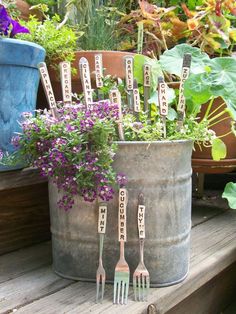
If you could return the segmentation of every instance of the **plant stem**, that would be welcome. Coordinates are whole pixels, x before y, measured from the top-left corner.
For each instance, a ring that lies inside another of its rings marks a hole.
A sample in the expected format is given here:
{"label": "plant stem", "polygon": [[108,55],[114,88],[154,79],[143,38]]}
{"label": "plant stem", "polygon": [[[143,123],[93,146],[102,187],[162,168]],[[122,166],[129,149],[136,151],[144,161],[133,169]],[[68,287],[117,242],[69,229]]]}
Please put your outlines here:
{"label": "plant stem", "polygon": [[210,111],[213,104],[213,102],[215,98],[213,97],[210,101],[204,116],[203,119],[207,119],[208,116]]}
{"label": "plant stem", "polygon": [[219,136],[216,137],[218,138],[222,138],[226,136],[231,134],[232,132],[233,131],[229,131],[229,132]]}
{"label": "plant stem", "polygon": [[225,105],[225,102],[224,102],[220,105],[213,111],[208,115],[208,118],[214,114],[216,112],[222,107]]}
{"label": "plant stem", "polygon": [[[223,111],[213,117],[207,120],[210,122],[214,121],[215,120],[225,114],[225,111]],[[228,117],[224,118],[226,119],[230,118]]]}
{"label": "plant stem", "polygon": [[219,120],[213,123],[208,126],[209,128],[223,121],[228,119],[230,117],[226,117],[224,118]]}

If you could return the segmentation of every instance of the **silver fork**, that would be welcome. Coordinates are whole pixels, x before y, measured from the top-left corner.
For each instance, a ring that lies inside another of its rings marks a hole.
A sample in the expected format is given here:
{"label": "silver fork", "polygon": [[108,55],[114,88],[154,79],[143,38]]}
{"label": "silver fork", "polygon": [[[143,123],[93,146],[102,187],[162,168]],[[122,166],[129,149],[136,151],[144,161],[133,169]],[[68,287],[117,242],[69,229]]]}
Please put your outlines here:
{"label": "silver fork", "polygon": [[120,257],[115,269],[114,284],[113,303],[122,304],[127,304],[129,287],[129,282],[130,272],[129,267],[125,259],[124,250],[124,244],[127,238],[126,227],[126,215],[127,195],[127,191],[124,187],[119,190],[119,201],[118,228],[118,239],[120,243]]}
{"label": "silver fork", "polygon": [[102,303],[104,295],[105,285],[106,275],[102,260],[103,248],[105,234],[106,230],[107,210],[107,205],[102,203],[99,207],[98,229],[99,237],[99,265],[97,269],[96,276],[96,303],[98,303],[99,298],[101,303]]}
{"label": "silver fork", "polygon": [[[148,292],[150,287],[150,276],[148,271],[144,263],[144,252],[145,230],[145,212],[144,199],[143,194],[139,194],[138,216],[137,215],[138,223],[139,238],[140,250],[140,260],[138,265],[133,275],[133,285],[135,302],[137,299],[137,293],[138,295],[138,301],[147,301]],[[138,289],[138,294],[137,292]]]}

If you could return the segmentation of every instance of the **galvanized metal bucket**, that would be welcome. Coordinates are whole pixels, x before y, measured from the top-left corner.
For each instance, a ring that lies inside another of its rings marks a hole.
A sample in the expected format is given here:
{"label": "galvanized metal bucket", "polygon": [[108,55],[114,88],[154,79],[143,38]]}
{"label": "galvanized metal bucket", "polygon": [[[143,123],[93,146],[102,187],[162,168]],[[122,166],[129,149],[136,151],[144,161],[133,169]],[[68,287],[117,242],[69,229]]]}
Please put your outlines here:
{"label": "galvanized metal bucket", "polygon": [[[127,209],[127,242],[125,246],[125,255],[132,274],[139,261],[139,249],[137,225],[137,210],[138,196],[140,192],[144,193],[146,209],[146,236],[144,257],[146,266],[150,273],[151,285],[155,287],[172,285],[185,279],[189,269],[191,219],[191,165],[192,141],[162,141],[160,142],[120,142],[113,167],[119,172],[124,172],[127,176],[129,181],[127,186],[129,197]],[[54,270],[63,277],[95,282],[95,276],[98,263],[98,236],[97,232],[98,206],[95,202],[91,204],[83,201],[80,197],[75,198],[75,207],[66,213],[57,208],[57,202],[59,197],[56,187],[50,183],[49,187],[51,218],[51,224]],[[115,266],[119,258],[118,227],[118,205],[117,196],[108,205],[107,231],[104,244],[103,264],[107,275],[107,281],[113,281]]]}

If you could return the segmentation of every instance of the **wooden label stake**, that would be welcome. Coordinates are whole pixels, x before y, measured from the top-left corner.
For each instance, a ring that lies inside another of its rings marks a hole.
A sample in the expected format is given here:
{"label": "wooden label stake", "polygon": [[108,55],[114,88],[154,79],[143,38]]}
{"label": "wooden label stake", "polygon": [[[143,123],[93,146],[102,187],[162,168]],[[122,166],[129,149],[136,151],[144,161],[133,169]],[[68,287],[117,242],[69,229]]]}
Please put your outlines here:
{"label": "wooden label stake", "polygon": [[158,90],[159,108],[160,114],[162,118],[163,124],[163,128],[164,138],[166,138],[166,117],[168,114],[168,103],[167,90],[167,86],[165,82],[164,81],[163,77],[159,77],[158,80]]}
{"label": "wooden label stake", "polygon": [[189,53],[187,53],[185,54],[184,55],[182,69],[180,85],[179,94],[179,100],[177,108],[178,113],[179,112],[183,114],[180,116],[184,117],[185,107],[184,87],[184,83],[188,77],[190,72],[191,60],[191,54]]}
{"label": "wooden label stake", "polygon": [[72,97],[71,78],[71,66],[70,62],[67,62],[65,61],[60,63],[60,74],[62,90],[63,100],[64,103],[72,103]]}
{"label": "wooden label stake", "polygon": [[124,141],[124,135],[122,122],[123,120],[122,110],[121,103],[121,95],[118,89],[119,88],[115,88],[111,89],[109,94],[109,98],[112,104],[113,103],[118,104],[119,115],[118,124],[119,139],[123,141]]}
{"label": "wooden label stake", "polygon": [[106,204],[102,204],[100,205],[99,206],[99,210],[98,227],[98,233],[103,234],[107,233],[106,232],[107,213],[107,206]]}
{"label": "wooden label stake", "polygon": [[55,118],[57,113],[57,109],[56,102],[52,87],[47,67],[45,62],[42,62],[38,64],[38,68],[39,70],[42,83],[45,93],[47,100],[53,116]]}
{"label": "wooden label stake", "polygon": [[133,101],[134,109],[133,107],[134,112],[138,113],[141,112],[140,97],[139,91],[138,87],[137,82],[135,79],[134,82],[133,87],[134,85],[133,94]]}
{"label": "wooden label stake", "polygon": [[147,64],[144,64],[143,69],[143,82],[144,80],[143,86],[146,87],[150,87],[151,85],[151,66]]}
{"label": "wooden label stake", "polygon": [[121,188],[119,191],[119,202],[118,221],[119,226],[118,235],[118,240],[126,242],[127,241],[126,222],[126,215],[127,197],[127,191],[125,188]]}
{"label": "wooden label stake", "polygon": [[125,56],[127,57],[124,57],[125,62],[126,84],[126,89],[129,91],[133,90],[133,82],[134,78],[133,71],[133,57],[129,56]]}
{"label": "wooden label stake", "polygon": [[88,106],[89,106],[89,104],[93,103],[92,93],[91,82],[89,65],[88,61],[86,58],[82,57],[79,61],[79,67],[81,80],[84,94],[85,105]]}
{"label": "wooden label stake", "polygon": [[103,75],[103,69],[102,54],[95,54],[95,68],[96,84],[97,88],[102,88],[103,86],[103,79],[102,81]]}

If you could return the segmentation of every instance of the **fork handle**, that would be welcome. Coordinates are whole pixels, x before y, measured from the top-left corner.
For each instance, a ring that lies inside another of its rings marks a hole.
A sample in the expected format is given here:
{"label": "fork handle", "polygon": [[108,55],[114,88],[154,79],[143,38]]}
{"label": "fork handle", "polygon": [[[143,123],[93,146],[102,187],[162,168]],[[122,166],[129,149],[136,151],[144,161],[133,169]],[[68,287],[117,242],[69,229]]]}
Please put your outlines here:
{"label": "fork handle", "polygon": [[138,213],[137,217],[138,227],[139,239],[145,239],[145,207],[143,198],[143,194],[140,194],[139,197]]}
{"label": "fork handle", "polygon": [[127,199],[128,201],[127,194],[127,190],[124,188],[120,188],[119,191],[119,201],[118,220],[118,241],[121,242],[126,242],[127,240],[126,221],[126,213]]}

